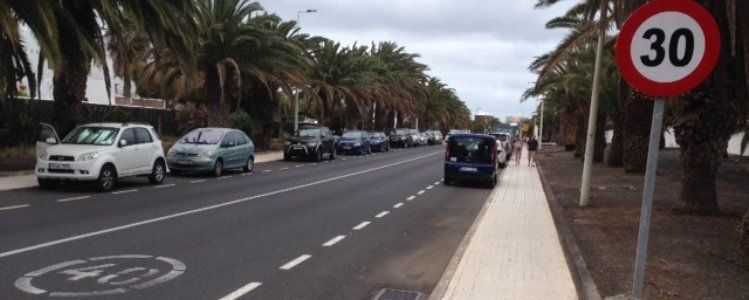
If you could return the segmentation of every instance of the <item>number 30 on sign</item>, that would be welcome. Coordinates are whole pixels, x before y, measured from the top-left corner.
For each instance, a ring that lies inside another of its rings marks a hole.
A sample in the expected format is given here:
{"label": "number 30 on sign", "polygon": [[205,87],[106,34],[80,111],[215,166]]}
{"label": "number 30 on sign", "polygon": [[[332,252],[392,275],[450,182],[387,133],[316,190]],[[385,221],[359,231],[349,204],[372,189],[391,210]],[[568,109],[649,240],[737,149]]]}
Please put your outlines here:
{"label": "number 30 on sign", "polygon": [[720,53],[720,34],[716,23],[708,11],[698,4],[690,0],[655,0],[634,12],[622,29],[617,44],[617,61],[623,76],[633,88],[645,94],[657,97],[672,97],[686,93],[695,88],[709,76],[716,64]]}

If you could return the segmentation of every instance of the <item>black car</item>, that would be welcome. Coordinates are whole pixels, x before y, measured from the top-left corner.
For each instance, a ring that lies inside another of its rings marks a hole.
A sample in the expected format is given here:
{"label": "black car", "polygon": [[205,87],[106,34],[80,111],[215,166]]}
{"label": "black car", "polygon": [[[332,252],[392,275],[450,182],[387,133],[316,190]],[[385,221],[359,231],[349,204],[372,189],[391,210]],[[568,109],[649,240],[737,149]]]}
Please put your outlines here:
{"label": "black car", "polygon": [[375,151],[383,152],[391,150],[390,149],[390,144],[389,140],[387,136],[384,132],[369,132],[369,136],[371,144],[372,149]]}
{"label": "black car", "polygon": [[391,132],[389,138],[390,145],[398,147],[407,148],[416,145],[419,141],[414,140],[414,136],[411,129],[403,128],[399,128]]}
{"label": "black car", "polygon": [[354,153],[362,155],[366,154],[370,154],[372,151],[370,140],[368,135],[366,131],[352,130],[344,133],[341,137],[338,143],[338,151],[342,153]]}
{"label": "black car", "polygon": [[321,161],[324,155],[328,155],[331,160],[336,158],[338,139],[327,127],[306,127],[299,130],[298,135],[287,138],[284,147],[284,160],[289,160],[294,156],[302,157],[316,161]]}

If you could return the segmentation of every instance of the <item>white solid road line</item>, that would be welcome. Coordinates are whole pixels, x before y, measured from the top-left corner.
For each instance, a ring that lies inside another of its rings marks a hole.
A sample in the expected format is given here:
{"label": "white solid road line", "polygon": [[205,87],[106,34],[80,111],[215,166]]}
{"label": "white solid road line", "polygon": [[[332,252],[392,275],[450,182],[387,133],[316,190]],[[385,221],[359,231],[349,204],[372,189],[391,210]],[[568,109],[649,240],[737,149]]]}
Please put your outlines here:
{"label": "white solid road line", "polygon": [[297,190],[330,182],[364,174],[399,165],[407,163],[442,153],[443,152],[434,152],[405,160],[351,173],[312,182],[270,192],[238,199],[209,206],[181,212],[128,224],[118,226],[72,236],[26,247],[0,253],[0,258],[6,257],[56,245],[105,234],[163,221],[197,213],[216,209],[241,203],[261,198]]}
{"label": "white solid road line", "polygon": [[417,197],[415,196],[408,196],[410,197],[406,198],[407,201],[411,201]]}
{"label": "white solid road line", "polygon": [[206,179],[201,179],[199,180],[193,180],[189,182],[191,183],[201,183],[207,181]]}
{"label": "white solid road line", "polygon": [[282,167],[284,168],[281,168],[281,170],[287,170],[290,168],[286,167]]}
{"label": "white solid road line", "polygon": [[56,202],[64,202],[80,200],[86,199],[91,197],[90,195],[86,195],[86,196],[73,197],[60,199],[56,200]]}
{"label": "white solid road line", "polygon": [[0,211],[10,210],[24,208],[30,206],[27,204],[23,204],[21,205],[17,205],[4,207],[0,207]]}
{"label": "white solid road line", "polygon": [[258,287],[262,285],[262,283],[260,282],[252,282],[248,284],[225,296],[219,299],[222,300],[234,300],[250,292]]}
{"label": "white solid road line", "polygon": [[401,202],[396,204],[392,207],[395,208],[397,208],[395,209],[399,208],[405,204]]}
{"label": "white solid road line", "polygon": [[154,189],[159,189],[173,187],[177,184],[165,184],[163,185],[159,185],[154,187]]}
{"label": "white solid road line", "polygon": [[332,246],[345,238],[345,235],[339,235],[334,238],[328,241],[321,246],[328,247]]}
{"label": "white solid road line", "polygon": [[381,218],[387,215],[388,213],[389,215],[389,211],[383,211],[381,212],[374,217],[379,218]]}
{"label": "white solid road line", "polygon": [[359,224],[354,227],[353,226],[353,230],[360,230],[364,228],[365,227],[371,223],[368,221],[364,221],[366,222],[363,222]]}
{"label": "white solid road line", "polygon": [[312,256],[308,254],[305,254],[298,257],[293,260],[288,262],[280,267],[278,268],[281,270],[286,270],[286,271],[290,270],[308,259],[312,257]]}
{"label": "white solid road line", "polygon": [[299,164],[294,166],[296,168],[303,167],[303,165]]}
{"label": "white solid road line", "polygon": [[130,193],[136,192],[139,190],[137,189],[130,189],[126,190],[123,190],[119,191],[111,192],[111,194],[116,195]]}
{"label": "white solid road line", "polygon": [[417,192],[417,195],[421,195],[425,193],[425,190],[419,190],[421,191]]}
{"label": "white solid road line", "polygon": [[426,190],[429,190],[433,188],[435,186],[431,185],[428,185],[430,186],[426,187]]}
{"label": "white solid road line", "polygon": [[266,173],[271,172],[271,171],[269,168],[268,170],[264,170],[261,172]]}

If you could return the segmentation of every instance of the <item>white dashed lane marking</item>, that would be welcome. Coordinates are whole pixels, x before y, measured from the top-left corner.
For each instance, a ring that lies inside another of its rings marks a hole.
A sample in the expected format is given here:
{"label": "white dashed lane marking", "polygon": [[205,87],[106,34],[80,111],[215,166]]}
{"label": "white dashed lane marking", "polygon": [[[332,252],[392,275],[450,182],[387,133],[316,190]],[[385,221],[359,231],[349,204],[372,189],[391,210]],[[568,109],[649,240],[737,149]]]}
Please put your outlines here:
{"label": "white dashed lane marking", "polygon": [[4,207],[0,207],[0,211],[4,211],[18,209],[28,207],[30,206],[27,204],[23,204],[21,205],[17,205]]}
{"label": "white dashed lane marking", "polygon": [[293,260],[288,262],[280,267],[278,269],[283,270],[287,271],[292,269],[303,262],[312,257],[312,256],[308,254],[305,254],[298,257]]}
{"label": "white dashed lane marking", "polygon": [[87,199],[91,197],[92,196],[87,195],[85,196],[74,197],[59,199],[55,201],[58,202],[66,202],[80,200]]}
{"label": "white dashed lane marking", "polygon": [[345,236],[343,235],[339,235],[337,236],[323,244],[322,246],[327,247],[333,246],[334,245],[345,238]]}
{"label": "white dashed lane marking", "polygon": [[130,193],[136,192],[139,190],[137,189],[127,189],[129,190],[125,190],[113,192],[110,194],[116,195]]}
{"label": "white dashed lane marking", "polygon": [[426,190],[429,190],[433,188],[435,186],[431,185],[428,185],[430,186],[426,187]]}
{"label": "white dashed lane marking", "polygon": [[410,197],[406,198],[407,201],[411,201],[417,197],[415,196],[408,196]]}
{"label": "white dashed lane marking", "polygon": [[227,176],[223,176],[218,178],[220,180],[232,178],[234,176],[228,175]]}
{"label": "white dashed lane marking", "polygon": [[417,192],[417,195],[421,195],[425,193],[425,190],[419,190],[421,191]]}
{"label": "white dashed lane marking", "polygon": [[402,207],[404,203],[401,202],[396,204],[392,207],[395,208],[396,208],[396,209],[401,207],[401,205]]}
{"label": "white dashed lane marking", "polygon": [[366,222],[363,222],[359,224],[354,227],[353,226],[353,230],[360,230],[364,228],[365,227],[371,223],[368,221],[364,221]]}
{"label": "white dashed lane marking", "polygon": [[261,172],[266,173],[271,172],[271,170],[267,169],[269,170],[264,170]]}
{"label": "white dashed lane marking", "polygon": [[379,218],[381,218],[387,215],[388,213],[389,215],[389,211],[383,211],[381,212],[374,217]]}
{"label": "white dashed lane marking", "polygon": [[163,185],[159,185],[154,187],[154,189],[159,189],[173,187],[177,184],[165,184]]}
{"label": "white dashed lane marking", "polygon": [[260,282],[252,282],[248,284],[225,296],[220,299],[221,300],[234,300],[250,292],[258,287],[262,285],[262,283]]}
{"label": "white dashed lane marking", "polygon": [[442,184],[440,183],[442,182],[438,181],[433,184],[436,185]]}
{"label": "white dashed lane marking", "polygon": [[206,179],[201,179],[199,180],[193,180],[189,182],[191,183],[201,183],[207,181]]}

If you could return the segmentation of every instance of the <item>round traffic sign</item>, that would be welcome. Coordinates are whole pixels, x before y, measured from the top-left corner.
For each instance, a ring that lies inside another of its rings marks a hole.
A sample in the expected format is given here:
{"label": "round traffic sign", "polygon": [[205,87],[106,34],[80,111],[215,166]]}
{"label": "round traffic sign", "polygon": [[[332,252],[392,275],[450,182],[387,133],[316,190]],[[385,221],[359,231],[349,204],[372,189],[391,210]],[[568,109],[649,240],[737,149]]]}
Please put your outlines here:
{"label": "round traffic sign", "polygon": [[689,92],[703,82],[711,73],[717,62],[720,52],[721,42],[718,27],[714,19],[704,7],[690,0],[655,0],[643,6],[634,12],[621,29],[616,48],[616,58],[622,75],[632,87],[642,93],[656,97],[673,97]]}

